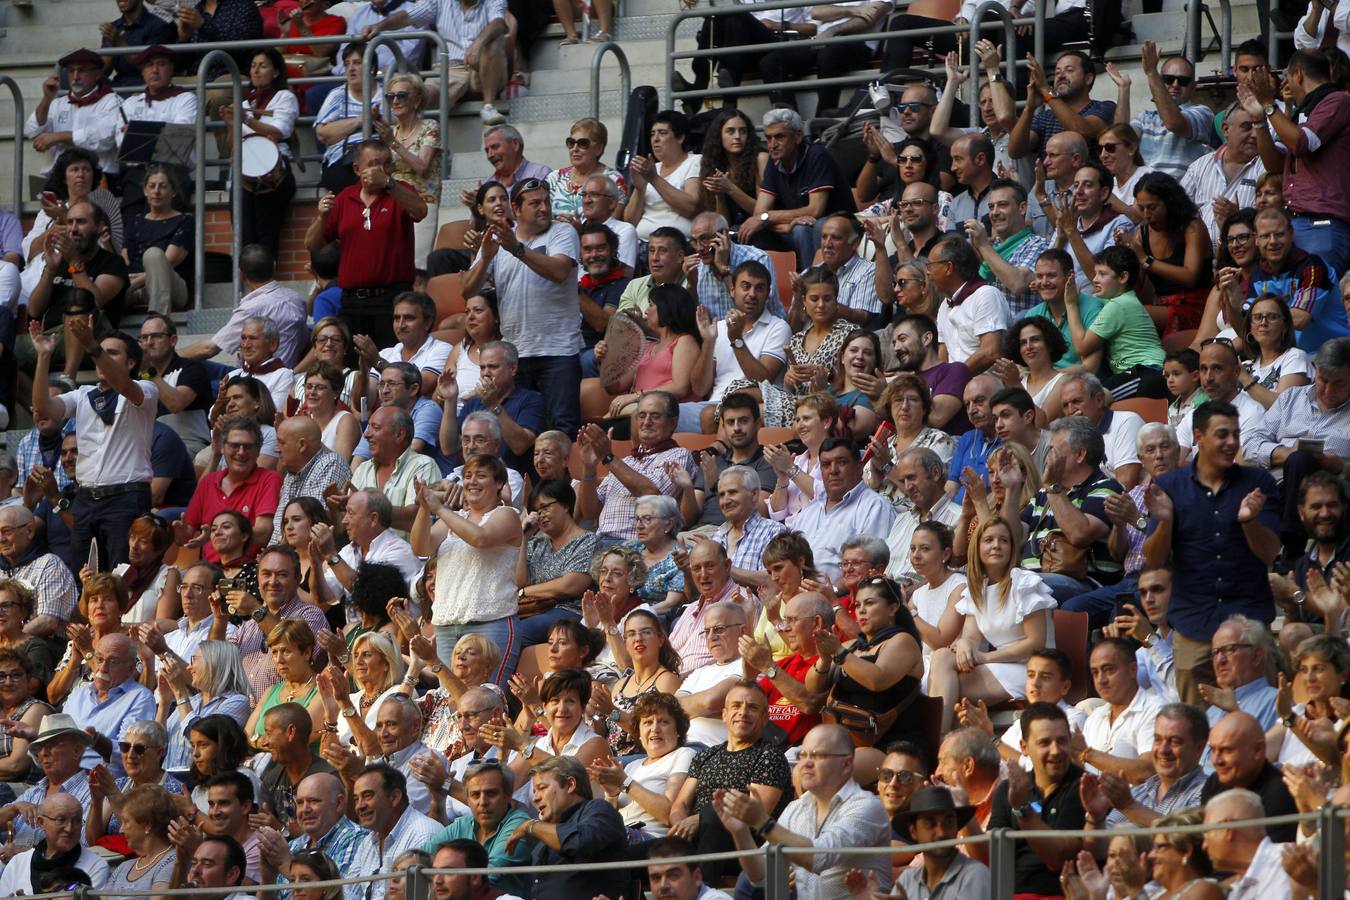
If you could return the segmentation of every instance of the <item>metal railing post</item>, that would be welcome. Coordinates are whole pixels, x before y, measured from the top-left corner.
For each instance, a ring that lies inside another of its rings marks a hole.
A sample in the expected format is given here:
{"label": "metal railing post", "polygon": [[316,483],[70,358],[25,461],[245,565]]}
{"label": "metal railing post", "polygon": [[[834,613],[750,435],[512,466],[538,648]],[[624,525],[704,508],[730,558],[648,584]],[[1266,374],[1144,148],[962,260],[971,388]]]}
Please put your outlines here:
{"label": "metal railing post", "polygon": [[234,302],[240,298],[240,276],[237,265],[242,241],[242,172],[240,167],[243,117],[240,113],[241,101],[241,76],[237,63],[226,50],[216,49],[208,52],[199,62],[197,88],[197,119],[195,125],[196,178],[194,188],[194,198],[196,235],[194,283],[195,291],[193,310],[202,309],[205,284],[205,254],[206,88],[207,84],[206,75],[212,63],[223,61],[232,79],[231,87],[232,105],[235,114],[232,118],[232,145],[230,154],[232,227],[231,276]]}
{"label": "metal railing post", "polygon": [[[1049,0],[1041,0],[1035,4],[1034,15],[1033,45],[1035,57],[1043,67],[1046,63],[1045,33],[1046,9],[1049,4]],[[1008,76],[1011,85],[1016,85],[1015,70],[1010,69]],[[1008,59],[1009,64],[1015,66],[1015,60]]]}
{"label": "metal railing post", "polygon": [[1345,827],[1344,808],[1327,804],[1320,809],[1318,822],[1319,870],[1318,876],[1319,884],[1318,896],[1324,898],[1339,898],[1344,896],[1347,878],[1346,868],[1344,864],[1346,845]]}
{"label": "metal railing post", "polygon": [[378,70],[371,67],[375,60],[378,47],[389,44],[396,60],[393,67],[396,71],[404,71],[410,65],[397,45],[398,41],[416,39],[430,40],[436,44],[439,69],[439,88],[440,98],[438,120],[443,150],[440,155],[441,182],[448,180],[450,168],[450,155],[447,143],[449,139],[448,68],[447,47],[444,38],[434,31],[397,31],[380,33],[366,45],[362,63],[362,80],[365,97],[362,112],[362,138],[370,139],[373,128],[373,116],[375,75]]}
{"label": "metal railing post", "polygon": [[1222,72],[1226,74],[1230,70],[1232,62],[1232,13],[1230,0],[1219,0],[1221,21],[1220,47]]}
{"label": "metal railing post", "polygon": [[[978,77],[979,66],[974,57],[973,49],[981,30],[995,27],[984,22],[985,15],[991,11],[995,12],[1003,22],[1005,37],[1004,48],[1012,48],[1015,44],[1015,29],[1012,16],[1008,9],[996,0],[986,0],[977,9],[969,25],[969,42],[968,46],[971,50],[971,75],[968,81],[968,102],[971,110],[979,110],[979,101],[980,81]],[[1008,58],[1005,62],[1011,87],[1016,84],[1016,62],[1011,52],[1006,52]],[[1037,10],[1043,14],[1043,3],[1038,3]]]}
{"label": "metal railing post", "polygon": [[788,862],[782,846],[777,844],[769,844],[764,847],[765,857],[765,879],[763,887],[765,900],[789,900],[788,875]]}
{"label": "metal railing post", "polygon": [[990,896],[991,900],[1012,900],[1015,881],[1015,848],[1014,841],[1007,829],[1000,828],[989,831],[990,839],[989,855],[991,879]]}
{"label": "metal railing post", "polygon": [[415,865],[406,869],[405,900],[427,900],[431,897],[430,886],[430,880],[424,873],[423,866]]}
{"label": "metal railing post", "polygon": [[22,219],[23,192],[24,145],[23,130],[26,120],[24,101],[21,89],[15,80],[8,76],[0,75],[0,84],[8,88],[12,96],[15,109],[14,119],[15,125],[14,139],[15,153],[13,177],[14,181],[14,210],[16,217]]}
{"label": "metal railing post", "polygon": [[620,65],[621,87],[621,103],[626,103],[631,93],[631,70],[626,54],[618,43],[611,41],[599,45],[596,49],[591,62],[591,117],[598,119],[600,115],[600,74],[603,58],[606,53],[613,53]]}
{"label": "metal railing post", "polygon": [[1201,36],[1200,32],[1201,28],[1202,0],[1188,0],[1186,8],[1187,16],[1186,45],[1184,49],[1186,58],[1194,65],[1198,62],[1200,56]]}

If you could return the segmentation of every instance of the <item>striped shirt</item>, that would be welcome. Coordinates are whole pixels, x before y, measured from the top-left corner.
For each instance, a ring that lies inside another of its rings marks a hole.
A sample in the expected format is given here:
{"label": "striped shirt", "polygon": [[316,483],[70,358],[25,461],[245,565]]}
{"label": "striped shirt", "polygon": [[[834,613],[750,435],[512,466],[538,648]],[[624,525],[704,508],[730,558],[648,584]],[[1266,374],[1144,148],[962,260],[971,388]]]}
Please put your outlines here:
{"label": "striped shirt", "polygon": [[[697,270],[696,286],[699,303],[706,308],[711,319],[724,319],[734,306],[729,290],[724,281],[713,273],[711,266],[700,263]],[[729,271],[733,271],[745,261],[757,261],[768,270],[770,280],[767,304],[765,308],[768,313],[781,319],[786,319],[786,313],[783,308],[778,292],[775,268],[766,252],[751,245],[732,242],[729,248]]]}
{"label": "striped shirt", "polygon": [[45,553],[25,563],[12,566],[0,556],[0,575],[22,581],[31,587],[36,598],[35,615],[50,615],[65,623],[70,621],[79,597],[79,589],[67,565],[55,553]]}
{"label": "striped shirt", "polygon": [[469,45],[495,20],[505,21],[506,9],[506,0],[482,0],[468,7],[457,0],[423,0],[408,11],[408,25],[422,28],[434,21],[436,30],[445,41],[448,58],[453,61],[461,61],[465,59]]}
{"label": "striped shirt", "polygon": [[1131,124],[1140,134],[1140,152],[1147,165],[1180,179],[1192,162],[1206,154],[1213,145],[1214,137],[1213,112],[1209,107],[1194,103],[1179,104],[1179,112],[1189,125],[1189,137],[1171,131],[1164,123],[1161,115],[1154,108],[1146,109],[1133,118]]}
{"label": "striped shirt", "polygon": [[[1033,233],[1028,236],[1006,253],[1001,250],[999,242],[994,242],[994,247],[1009,265],[1034,272],[1036,261],[1051,245],[1046,239]],[[997,284],[1007,301],[1012,315],[1017,316],[1041,301],[1040,295],[1029,290],[1023,293],[1013,293],[1001,284]]]}
{"label": "striped shirt", "polygon": [[1231,200],[1239,209],[1254,206],[1257,181],[1266,173],[1259,155],[1255,155],[1229,180],[1223,161],[1227,145],[1213,152],[1206,154],[1194,160],[1180,179],[1182,187],[1197,206],[1202,220],[1208,229],[1212,241],[1217,242],[1219,237],[1218,228],[1212,205],[1214,198],[1221,197]]}
{"label": "striped shirt", "polygon": [[[315,843],[309,835],[303,835],[290,841],[289,846],[292,854],[313,847],[320,850],[335,863],[339,872],[348,874],[362,842],[370,833],[343,816],[322,838]],[[343,887],[345,900],[363,900],[366,884],[350,884]],[[281,900],[289,900],[291,892],[280,892],[274,895]],[[278,877],[278,884],[285,879]]]}
{"label": "striped shirt", "polygon": [[[760,571],[765,569],[762,559],[764,551],[771,539],[786,529],[782,523],[774,521],[761,515],[756,510],[744,524],[741,536],[734,549],[729,551],[731,564],[735,568]],[[725,522],[712,534],[712,539],[724,548],[728,548],[730,523]]]}
{"label": "striped shirt", "polygon": [[[1130,788],[1134,800],[1145,807],[1156,811],[1160,817],[1201,805],[1200,794],[1207,777],[1203,767],[1198,766],[1175,783],[1159,798],[1160,778],[1156,775],[1150,776],[1147,780]],[[1107,829],[1130,824],[1126,816],[1116,809],[1107,816],[1106,825]]]}
{"label": "striped shirt", "polygon": [[879,313],[881,309],[881,302],[877,295],[875,285],[875,263],[854,254],[836,273],[839,291],[838,300],[840,305],[870,313]]}
{"label": "striped shirt", "polygon": [[[349,866],[340,869],[346,877],[359,877],[393,870],[393,863],[407,850],[419,848],[443,827],[436,821],[408,805],[387,836],[383,837],[372,831],[363,831]],[[363,900],[384,900],[389,879],[361,884]]]}
{"label": "striped shirt", "polygon": [[[1027,528],[1027,540],[1022,550],[1021,567],[1037,573],[1041,571],[1041,545],[1050,533],[1060,528],[1055,516],[1049,508],[1047,491],[1042,488],[1021,512],[1021,520]],[[1109,522],[1104,505],[1106,498],[1123,492],[1122,486],[1112,478],[1095,471],[1093,475],[1065,491],[1066,498],[1085,515],[1094,517],[1104,523]],[[1087,576],[1103,584],[1113,583],[1120,578],[1122,566],[1111,554],[1107,540],[1109,536],[1108,532],[1088,548]]]}
{"label": "striped shirt", "polygon": [[1350,402],[1343,403],[1333,410],[1323,411],[1317,403],[1313,384],[1290,388],[1280,393],[1253,434],[1250,442],[1244,441],[1243,454],[1245,458],[1262,466],[1273,467],[1271,457],[1274,451],[1281,446],[1293,448],[1301,439],[1323,441],[1325,452],[1337,455],[1343,459],[1350,457]]}
{"label": "striped shirt", "polygon": [[[612,472],[607,474],[596,490],[602,507],[597,526],[597,532],[601,537],[636,539],[635,511],[637,500]],[[693,458],[687,449],[677,446],[660,452],[626,456],[622,461],[633,470],[649,478],[661,494],[675,497],[676,487],[665,470],[666,463],[676,463],[692,474],[694,470]]]}

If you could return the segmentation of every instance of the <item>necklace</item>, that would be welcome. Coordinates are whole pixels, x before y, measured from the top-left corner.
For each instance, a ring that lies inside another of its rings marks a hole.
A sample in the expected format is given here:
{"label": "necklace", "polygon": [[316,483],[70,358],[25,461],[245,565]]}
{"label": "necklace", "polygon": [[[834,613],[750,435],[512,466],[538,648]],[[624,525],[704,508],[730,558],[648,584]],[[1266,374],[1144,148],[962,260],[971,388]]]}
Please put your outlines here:
{"label": "necklace", "polygon": [[132,866],[132,870],[137,872],[142,873],[152,868],[168,851],[174,848],[172,844],[151,857],[137,859]]}
{"label": "necklace", "polygon": [[290,688],[288,697],[288,688],[283,688],[280,693],[284,702],[292,702],[296,697],[306,693],[309,687],[314,681],[313,676],[297,688]]}

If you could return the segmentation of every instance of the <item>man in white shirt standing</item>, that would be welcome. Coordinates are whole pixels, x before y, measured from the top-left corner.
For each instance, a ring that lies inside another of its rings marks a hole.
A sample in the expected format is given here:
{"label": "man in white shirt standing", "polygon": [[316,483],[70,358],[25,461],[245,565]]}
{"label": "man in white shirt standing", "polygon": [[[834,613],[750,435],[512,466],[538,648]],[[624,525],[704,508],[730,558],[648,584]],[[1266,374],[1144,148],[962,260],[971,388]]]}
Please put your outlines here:
{"label": "man in white shirt standing", "polygon": [[937,320],[940,343],[946,347],[948,362],[963,362],[973,375],[982,372],[1001,356],[1000,341],[1011,320],[1011,312],[1003,292],[980,277],[980,256],[963,236],[950,235],[945,237],[929,252],[930,279],[937,290],[948,297],[939,308]]}
{"label": "man in white shirt standing", "polygon": [[48,163],[42,174],[49,171],[61,152],[75,145],[97,155],[100,169],[105,173],[117,173],[117,147],[120,134],[122,101],[103,76],[103,59],[94,51],[82,48],[61,58],[57,64],[66,71],[70,87],[68,93],[61,97],[59,75],[49,76],[42,84],[42,97],[25,123],[24,137],[30,140],[35,150],[48,155]]}
{"label": "man in white shirt standing", "polygon": [[99,382],[51,398],[47,389],[51,360],[59,336],[43,333],[41,322],[30,318],[29,331],[37,356],[33,378],[32,407],[35,417],[63,422],[74,417],[77,431],[86,446],[77,459],[77,482],[79,486],[72,508],[74,522],[72,548],[75,559],[86,559],[91,540],[98,539],[101,572],[128,557],[128,536],[134,520],[150,510],[151,446],[158,405],[158,390],[152,382],[136,380],[132,373],[138,371],[143,354],[137,342],[119,331],[95,341],[93,316],[66,318],[69,333],[95,363]]}
{"label": "man in white shirt standing", "polygon": [[[1216,871],[1237,873],[1228,896],[1228,900],[1288,900],[1291,896],[1289,880],[1283,867],[1283,850],[1287,845],[1272,842],[1261,826],[1242,828],[1218,828],[1204,832],[1203,846]],[[1204,823],[1208,825],[1256,819],[1265,815],[1260,795],[1241,788],[1226,791],[1211,798],[1204,808]]]}

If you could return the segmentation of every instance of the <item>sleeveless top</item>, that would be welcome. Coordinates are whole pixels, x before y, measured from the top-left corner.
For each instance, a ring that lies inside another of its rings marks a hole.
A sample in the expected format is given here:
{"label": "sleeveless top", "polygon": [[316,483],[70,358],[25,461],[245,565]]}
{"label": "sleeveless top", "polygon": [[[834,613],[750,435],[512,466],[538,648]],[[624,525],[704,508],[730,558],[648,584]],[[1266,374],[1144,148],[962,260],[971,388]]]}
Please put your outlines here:
{"label": "sleeveless top", "polygon": [[[510,544],[484,549],[474,548],[451,531],[437,550],[438,561],[432,615],[433,625],[463,625],[476,622],[487,622],[516,615],[518,608],[515,572],[520,547]],[[500,506],[488,513],[482,521],[494,516],[504,515],[517,516],[510,506]],[[446,513],[450,515],[466,516],[466,511],[461,510]]]}
{"label": "sleeveless top", "polygon": [[[889,687],[878,691],[869,690],[851,678],[842,668],[836,669],[836,679],[831,695],[832,701],[854,705],[870,712],[881,713],[889,712],[919,690],[920,680],[908,674]],[[880,632],[872,642],[860,635],[855,646],[868,645],[862,649],[854,649],[852,656],[874,663],[883,647],[891,638],[903,633],[909,633],[922,648],[922,641],[912,625],[908,630],[898,625]],[[918,720],[921,706],[911,701],[906,709],[902,710],[886,734],[878,739],[877,744],[883,746],[899,736],[910,738],[923,733]]]}
{"label": "sleeveless top", "polygon": [[[281,692],[285,685],[283,681],[270,686],[264,695],[259,707],[259,712],[252,736],[257,737],[263,735],[265,714],[272,708],[282,703]],[[286,702],[295,702],[307,708],[318,693],[317,681],[305,695]],[[311,752],[317,756],[319,752],[319,739],[320,735],[316,735],[310,746]]]}
{"label": "sleeveless top", "polygon": [[345,417],[350,417],[354,414],[346,410],[339,410],[330,420],[328,424],[322,429],[321,436],[321,442],[329,450],[336,452],[336,442],[338,433],[338,429]]}
{"label": "sleeveless top", "polygon": [[[663,348],[654,342],[647,344],[643,349],[634,380],[634,390],[640,392],[656,388],[673,381],[673,357],[674,351],[682,336],[678,336]],[[679,402],[688,402],[699,399],[697,395],[689,394],[678,398]]]}
{"label": "sleeveless top", "polygon": [[[1192,289],[1150,271],[1149,276],[1154,286],[1156,294],[1161,295],[1203,290],[1210,286],[1209,267],[1205,266],[1202,272],[1202,281]],[[1156,257],[1156,260],[1180,267],[1185,265],[1185,245],[1183,241],[1180,247],[1167,257]],[[1146,223],[1140,225],[1140,232],[1141,244],[1145,249],[1146,253],[1150,252],[1150,230]]]}
{"label": "sleeveless top", "polygon": [[462,342],[458,346],[458,352],[456,356],[456,378],[459,388],[459,395],[458,406],[462,407],[469,397],[474,396],[481,380],[481,371],[479,365],[472,360],[469,352],[471,347]]}

